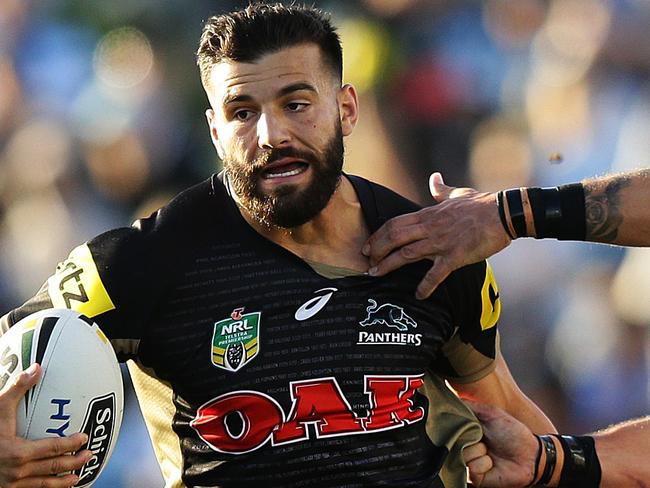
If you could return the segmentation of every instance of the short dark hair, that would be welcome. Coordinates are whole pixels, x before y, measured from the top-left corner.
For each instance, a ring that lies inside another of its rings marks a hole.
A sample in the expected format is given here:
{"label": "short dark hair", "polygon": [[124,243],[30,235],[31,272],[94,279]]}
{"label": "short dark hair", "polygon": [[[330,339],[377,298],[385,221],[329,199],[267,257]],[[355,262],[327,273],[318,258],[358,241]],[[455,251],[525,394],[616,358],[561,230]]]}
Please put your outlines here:
{"label": "short dark hair", "polygon": [[302,43],[313,43],[319,46],[324,60],[332,69],[338,80],[342,81],[342,50],[339,36],[331,22],[328,14],[317,8],[304,5],[262,4],[251,4],[242,10],[210,17],[204,25],[197,53],[197,61],[204,87],[208,87],[211,70],[213,66],[223,61],[252,62],[267,54]]}

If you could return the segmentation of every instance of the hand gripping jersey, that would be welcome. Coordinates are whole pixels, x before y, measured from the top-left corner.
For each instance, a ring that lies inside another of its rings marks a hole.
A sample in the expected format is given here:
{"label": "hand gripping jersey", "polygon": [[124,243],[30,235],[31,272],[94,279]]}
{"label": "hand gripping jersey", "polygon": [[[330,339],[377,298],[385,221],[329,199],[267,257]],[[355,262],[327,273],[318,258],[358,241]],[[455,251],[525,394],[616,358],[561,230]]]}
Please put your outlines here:
{"label": "hand gripping jersey", "polygon": [[[379,279],[305,261],[255,232],[244,220],[219,177],[214,177],[184,192],[159,211],[127,228],[110,231],[74,249],[34,298],[1,319],[3,331],[35,310],[53,306],[72,308],[94,319],[110,338],[121,360],[128,360],[134,383],[167,487],[367,487],[465,487],[465,472],[459,453],[465,443],[480,439],[480,429],[461,402],[445,387],[444,378],[464,383],[478,380],[493,369],[497,345],[496,323],[500,307],[496,285],[486,261],[455,271],[428,300],[416,301],[413,291],[431,263],[415,263]],[[371,232],[392,216],[417,210],[417,206],[380,186],[350,175]]]}

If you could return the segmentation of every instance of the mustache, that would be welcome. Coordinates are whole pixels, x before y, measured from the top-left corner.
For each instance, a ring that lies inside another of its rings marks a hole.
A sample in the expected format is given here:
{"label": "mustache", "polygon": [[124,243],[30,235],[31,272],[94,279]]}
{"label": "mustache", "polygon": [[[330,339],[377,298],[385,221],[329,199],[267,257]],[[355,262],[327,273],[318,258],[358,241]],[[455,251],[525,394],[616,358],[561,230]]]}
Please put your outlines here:
{"label": "mustache", "polygon": [[256,157],[251,166],[251,172],[257,172],[262,171],[268,165],[282,158],[291,158],[300,159],[310,163],[316,160],[315,155],[308,151],[300,150],[289,147],[284,148],[279,148],[268,151]]}

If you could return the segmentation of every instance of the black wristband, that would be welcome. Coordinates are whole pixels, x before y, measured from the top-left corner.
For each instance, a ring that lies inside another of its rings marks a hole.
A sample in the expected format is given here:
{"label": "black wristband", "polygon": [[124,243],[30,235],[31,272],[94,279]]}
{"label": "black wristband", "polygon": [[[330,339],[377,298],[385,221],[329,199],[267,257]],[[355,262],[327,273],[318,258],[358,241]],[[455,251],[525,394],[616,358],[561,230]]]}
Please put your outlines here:
{"label": "black wristband", "polygon": [[562,468],[560,480],[558,488],[598,488],[601,480],[601,469],[595,446],[593,437],[587,436],[566,436],[556,436],[561,442],[564,453],[564,463]]}
{"label": "black wristband", "polygon": [[550,481],[556,465],[557,455],[555,444],[550,435],[543,435],[539,437],[546,453],[546,462],[543,473],[541,477],[534,486],[546,486]]}
{"label": "black wristband", "polygon": [[507,201],[510,220],[512,224],[516,237],[527,237],[526,229],[526,225],[523,206],[520,189],[510,189],[505,191],[504,192],[504,197]]}
{"label": "black wristband", "polygon": [[499,214],[500,219],[505,231],[511,239],[515,239],[515,237],[511,232],[508,226],[507,220],[506,218],[503,200],[504,198],[504,191],[499,191],[497,194],[497,206]]}
{"label": "black wristband", "polygon": [[551,188],[528,188],[528,194],[535,222],[537,238],[555,238],[561,240],[573,240],[584,241],[586,236],[586,224],[584,186],[578,183]]}

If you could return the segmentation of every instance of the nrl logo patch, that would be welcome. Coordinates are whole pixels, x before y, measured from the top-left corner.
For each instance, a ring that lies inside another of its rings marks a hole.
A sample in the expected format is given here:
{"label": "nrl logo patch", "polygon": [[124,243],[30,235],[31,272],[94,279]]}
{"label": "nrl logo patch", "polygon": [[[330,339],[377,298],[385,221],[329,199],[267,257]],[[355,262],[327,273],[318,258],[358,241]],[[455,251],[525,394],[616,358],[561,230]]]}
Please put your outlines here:
{"label": "nrl logo patch", "polygon": [[374,326],[385,326],[396,329],[400,332],[391,332],[383,331],[373,332],[359,331],[357,345],[410,345],[417,346],[421,345],[422,334],[409,333],[409,328],[417,328],[417,322],[406,313],[402,307],[390,303],[386,303],[379,305],[374,299],[367,299],[370,304],[366,309],[367,317],[358,323],[363,327]]}
{"label": "nrl logo patch", "polygon": [[212,364],[218,367],[231,372],[236,372],[251,361],[259,352],[259,330],[261,319],[261,312],[255,312],[244,314],[244,307],[233,310],[230,318],[215,322],[212,343]]}

